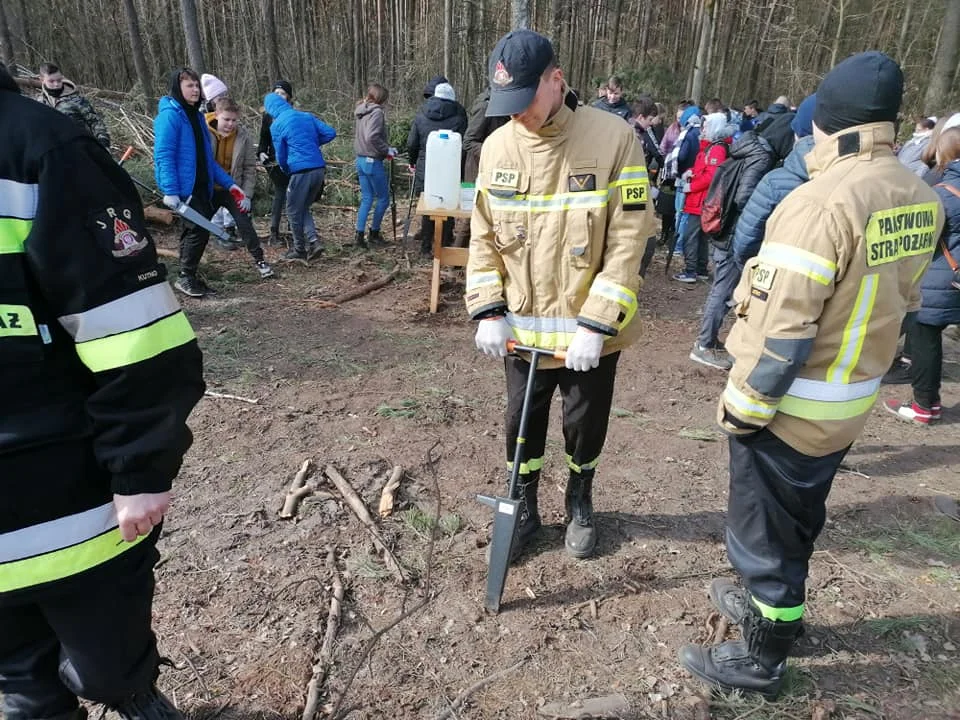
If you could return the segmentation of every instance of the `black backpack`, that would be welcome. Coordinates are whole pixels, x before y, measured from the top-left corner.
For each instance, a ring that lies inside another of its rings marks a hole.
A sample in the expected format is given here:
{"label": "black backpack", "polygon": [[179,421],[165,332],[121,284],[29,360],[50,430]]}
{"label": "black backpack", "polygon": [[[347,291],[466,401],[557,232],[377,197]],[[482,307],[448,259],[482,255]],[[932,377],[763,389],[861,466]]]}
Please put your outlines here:
{"label": "black backpack", "polygon": [[729,234],[732,224],[736,217],[735,198],[737,188],[744,165],[742,159],[729,159],[718,167],[709,187],[703,203],[700,217],[701,229],[714,240],[719,240]]}

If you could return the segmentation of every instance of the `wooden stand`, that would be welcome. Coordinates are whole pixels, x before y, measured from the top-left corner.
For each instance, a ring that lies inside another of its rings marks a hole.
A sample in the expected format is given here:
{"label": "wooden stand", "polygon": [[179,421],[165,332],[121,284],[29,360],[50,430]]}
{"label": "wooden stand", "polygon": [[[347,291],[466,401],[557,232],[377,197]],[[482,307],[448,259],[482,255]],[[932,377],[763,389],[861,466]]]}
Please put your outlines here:
{"label": "wooden stand", "polygon": [[443,247],[442,243],[443,225],[444,221],[449,218],[460,219],[470,219],[471,211],[459,209],[452,210],[440,209],[426,209],[424,205],[424,198],[422,194],[418,200],[415,214],[428,217],[434,222],[433,252],[433,261],[430,302],[430,313],[436,313],[438,308],[440,287],[440,269],[442,265],[458,267],[466,267],[469,255],[468,248]]}

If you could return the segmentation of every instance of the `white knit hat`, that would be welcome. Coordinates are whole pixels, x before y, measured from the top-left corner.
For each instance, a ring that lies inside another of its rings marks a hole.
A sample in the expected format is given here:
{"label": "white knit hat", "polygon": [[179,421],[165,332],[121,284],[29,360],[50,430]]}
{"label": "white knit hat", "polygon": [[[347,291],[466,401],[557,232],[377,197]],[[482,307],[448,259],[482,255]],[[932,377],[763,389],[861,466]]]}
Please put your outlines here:
{"label": "white knit hat", "polygon": [[205,73],[201,75],[201,85],[204,98],[209,101],[220,97],[228,93],[228,88],[225,83],[214,75]]}
{"label": "white knit hat", "polygon": [[448,83],[441,83],[436,86],[434,93],[434,96],[444,100],[455,101],[456,99],[455,89]]}

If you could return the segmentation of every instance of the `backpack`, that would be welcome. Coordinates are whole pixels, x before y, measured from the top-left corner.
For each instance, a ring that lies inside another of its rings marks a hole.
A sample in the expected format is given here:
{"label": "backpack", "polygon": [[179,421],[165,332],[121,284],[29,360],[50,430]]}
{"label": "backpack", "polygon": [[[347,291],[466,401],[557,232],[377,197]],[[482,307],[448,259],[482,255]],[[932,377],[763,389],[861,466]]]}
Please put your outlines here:
{"label": "backpack", "polygon": [[702,206],[700,221],[702,231],[716,240],[727,234],[736,216],[735,199],[737,187],[744,164],[741,160],[729,159],[718,167],[709,187]]}

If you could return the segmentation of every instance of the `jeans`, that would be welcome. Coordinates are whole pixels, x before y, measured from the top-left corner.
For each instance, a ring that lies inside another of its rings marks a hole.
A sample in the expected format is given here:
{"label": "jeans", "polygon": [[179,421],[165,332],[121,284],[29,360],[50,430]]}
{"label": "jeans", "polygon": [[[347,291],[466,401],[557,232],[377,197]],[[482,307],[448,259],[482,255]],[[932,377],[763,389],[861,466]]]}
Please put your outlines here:
{"label": "jeans", "polygon": [[685,270],[686,274],[706,275],[708,271],[709,243],[709,237],[702,231],[700,223],[700,215],[685,214],[687,216],[683,230],[682,243],[685,262]]}
{"label": "jeans", "polygon": [[310,208],[313,202],[320,198],[324,189],[325,173],[325,168],[321,167],[292,174],[287,190],[287,215],[293,238],[293,247],[296,252],[305,252],[308,243],[313,243],[317,241],[317,232]]}
{"label": "jeans", "polygon": [[225,207],[235,222],[239,234],[251,256],[258,262],[263,260],[264,256],[260,241],[252,222],[251,214],[242,212],[228,191],[218,187],[214,192],[213,199],[213,207]]}
{"label": "jeans", "polygon": [[356,158],[356,166],[361,192],[361,200],[357,217],[356,230],[359,234],[365,231],[367,218],[375,198],[376,202],[370,231],[380,231],[383,218],[389,204],[389,189],[387,176],[383,161],[361,156]]}
{"label": "jeans", "polygon": [[916,322],[909,327],[907,335],[910,342],[912,388],[916,404],[927,409],[940,404],[940,390],[942,378],[942,364],[943,360],[942,343],[942,333],[946,326],[929,325]]}
{"label": "jeans", "polygon": [[712,250],[712,258],[714,265],[714,276],[712,285],[704,305],[702,324],[697,341],[700,346],[706,348],[715,348],[718,343],[718,335],[724,319],[730,308],[730,301],[740,278],[741,273],[730,250],[722,250],[714,246]]}
{"label": "jeans", "polygon": [[[199,263],[209,239],[209,231],[184,219],[179,250],[180,274],[191,277],[196,277]],[[215,211],[205,193],[197,193],[191,198],[189,206],[205,218],[211,218]]]}

